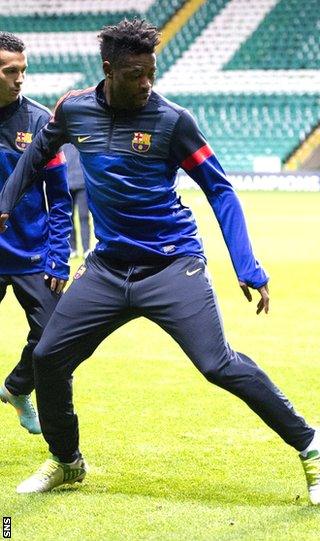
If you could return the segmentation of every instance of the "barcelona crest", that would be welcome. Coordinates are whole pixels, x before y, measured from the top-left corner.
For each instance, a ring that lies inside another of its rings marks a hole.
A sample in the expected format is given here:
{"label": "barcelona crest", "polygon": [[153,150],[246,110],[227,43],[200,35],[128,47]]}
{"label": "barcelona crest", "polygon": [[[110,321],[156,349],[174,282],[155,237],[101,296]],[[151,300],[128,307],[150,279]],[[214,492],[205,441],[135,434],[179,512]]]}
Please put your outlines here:
{"label": "barcelona crest", "polygon": [[151,143],[151,134],[139,132],[135,132],[132,141],[132,147],[135,151],[140,152],[146,152],[149,150]]}
{"label": "barcelona crest", "polygon": [[33,134],[29,132],[17,132],[15,143],[17,148],[22,151],[24,151],[32,141],[32,138]]}

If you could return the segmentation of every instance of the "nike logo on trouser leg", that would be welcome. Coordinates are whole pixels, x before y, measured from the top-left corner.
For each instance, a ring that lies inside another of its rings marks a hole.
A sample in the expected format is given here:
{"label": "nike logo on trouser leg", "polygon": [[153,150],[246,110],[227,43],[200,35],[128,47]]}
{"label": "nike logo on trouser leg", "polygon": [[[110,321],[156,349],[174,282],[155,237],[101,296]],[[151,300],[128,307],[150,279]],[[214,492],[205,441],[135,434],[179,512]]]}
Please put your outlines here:
{"label": "nike logo on trouser leg", "polygon": [[198,268],[192,271],[188,270],[186,272],[187,277],[188,276],[192,276],[197,273],[202,269],[200,268]]}

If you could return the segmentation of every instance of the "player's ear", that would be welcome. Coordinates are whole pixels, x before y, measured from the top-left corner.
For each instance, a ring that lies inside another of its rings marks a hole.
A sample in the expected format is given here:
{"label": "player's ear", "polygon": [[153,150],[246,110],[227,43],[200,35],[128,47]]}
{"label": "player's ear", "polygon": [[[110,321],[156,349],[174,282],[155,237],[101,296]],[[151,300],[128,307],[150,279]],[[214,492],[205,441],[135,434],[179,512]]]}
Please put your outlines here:
{"label": "player's ear", "polygon": [[112,78],[112,71],[110,63],[108,60],[105,60],[103,63],[103,70],[106,77],[111,78]]}

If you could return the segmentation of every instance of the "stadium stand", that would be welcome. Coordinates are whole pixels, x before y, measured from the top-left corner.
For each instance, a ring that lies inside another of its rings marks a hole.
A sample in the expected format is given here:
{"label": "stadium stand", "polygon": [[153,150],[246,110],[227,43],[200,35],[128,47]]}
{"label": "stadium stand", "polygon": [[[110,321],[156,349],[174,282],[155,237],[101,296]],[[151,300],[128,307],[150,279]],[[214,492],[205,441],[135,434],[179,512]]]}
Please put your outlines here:
{"label": "stadium stand", "polygon": [[[166,65],[166,70],[158,84],[158,89],[169,97],[192,109],[227,171],[251,171],[256,169],[279,170],[290,157],[291,167],[303,167],[303,161],[292,158],[292,152],[297,149],[319,123],[320,109],[320,63],[315,54],[308,54],[309,61],[299,62],[307,49],[306,43],[319,44],[320,10],[316,10],[316,2],[312,0],[299,8],[296,0],[230,0],[217,10],[215,16],[202,17],[203,27],[198,35],[194,34],[183,52],[179,51],[172,66]],[[270,48],[277,48],[277,40],[280,44],[277,55],[273,55],[273,63],[259,64],[257,58],[270,58]],[[218,1],[202,6],[198,13],[205,14],[208,7],[218,6]],[[176,44],[187,44],[187,39],[182,39],[177,32],[174,40]],[[180,32],[181,36],[194,24],[191,19]],[[297,17],[301,7],[303,14],[301,18]],[[289,45],[286,49],[286,35]]]}
{"label": "stadium stand", "polygon": [[131,18],[138,16],[142,16],[161,27],[166,24],[185,3],[185,0],[142,0],[138,3],[132,0],[100,0],[96,2],[89,2],[85,0],[67,1],[59,0],[47,1],[25,0],[13,0],[8,6],[6,1],[0,0],[0,30],[12,32],[18,34],[27,45],[30,63],[28,73],[36,76],[28,79],[27,90],[29,95],[51,107],[62,93],[71,88],[78,88],[90,86],[102,77],[101,64],[97,43],[97,34],[103,25],[114,24],[124,17]]}
{"label": "stadium stand", "polygon": [[[208,26],[210,23],[227,3],[228,0],[217,0],[214,2],[202,2],[199,7],[199,8],[183,27],[179,30],[162,51],[158,59],[158,77],[162,77],[170,68],[175,69],[176,61],[187,53],[188,63],[188,67],[190,70],[190,62],[194,62],[194,57],[190,53],[190,47],[195,40]],[[196,63],[202,56],[202,52],[200,58],[197,50]],[[184,81],[186,72],[184,70],[182,78]],[[178,80],[180,83],[180,79],[178,75]]]}
{"label": "stadium stand", "polygon": [[259,27],[237,52],[224,69],[320,69],[320,5],[319,0],[309,0],[305,3],[298,0],[281,0],[265,18]]}
{"label": "stadium stand", "polygon": [[[255,30],[260,21],[268,10],[275,4],[277,0],[260,0],[260,2],[248,2],[248,0],[217,0],[213,2],[205,2],[191,20],[176,35],[172,42],[172,47],[175,51],[174,78],[171,78],[170,66],[167,62],[164,80],[168,84],[172,79],[177,80],[179,85],[184,83],[186,69],[197,69],[197,75],[201,74],[201,85],[206,80],[208,73],[213,73],[222,68],[244,40]],[[169,43],[162,56],[171,48]],[[160,64],[163,58],[159,57]]]}
{"label": "stadium stand", "polygon": [[276,156],[284,160],[313,127],[319,118],[319,112],[320,98],[317,102],[313,95],[263,94],[206,94],[200,96],[196,94],[186,94],[182,95],[169,95],[172,99],[189,108],[198,120],[225,169],[229,171],[252,171],[255,158]]}
{"label": "stadium stand", "polygon": [[[102,78],[101,63],[97,49],[97,34],[103,24],[113,24],[125,17],[143,16],[163,30],[163,43],[158,52],[158,73],[157,90],[192,110],[225,168],[229,172],[252,171],[256,169],[286,167],[290,170],[303,167],[306,155],[311,163],[309,150],[317,147],[319,137],[312,136],[320,122],[320,17],[319,0],[309,0],[303,3],[299,0],[139,0],[75,0],[71,1],[55,0],[0,0],[0,29],[18,33],[27,44],[30,62],[29,74],[26,84],[26,93],[51,107],[59,96],[69,89],[90,86]],[[309,151],[299,152],[300,146],[310,138],[310,142],[303,147]]]}

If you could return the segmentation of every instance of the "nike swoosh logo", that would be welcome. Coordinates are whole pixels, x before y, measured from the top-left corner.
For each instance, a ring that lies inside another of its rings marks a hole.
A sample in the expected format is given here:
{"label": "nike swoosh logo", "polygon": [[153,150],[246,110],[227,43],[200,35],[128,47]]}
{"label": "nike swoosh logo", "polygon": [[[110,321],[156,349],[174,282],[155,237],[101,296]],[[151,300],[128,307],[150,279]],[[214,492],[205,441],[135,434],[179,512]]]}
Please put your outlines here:
{"label": "nike swoosh logo", "polygon": [[200,268],[198,268],[192,271],[187,270],[186,273],[187,276],[191,276],[197,273],[202,269]]}
{"label": "nike swoosh logo", "polygon": [[92,136],[83,136],[85,137],[78,136],[78,138],[77,138],[79,143],[81,143],[85,141],[91,137]]}

